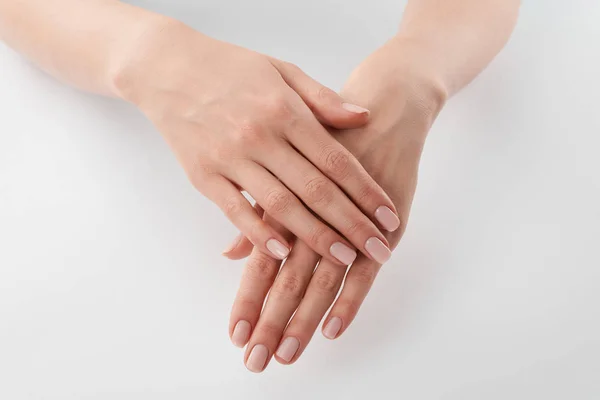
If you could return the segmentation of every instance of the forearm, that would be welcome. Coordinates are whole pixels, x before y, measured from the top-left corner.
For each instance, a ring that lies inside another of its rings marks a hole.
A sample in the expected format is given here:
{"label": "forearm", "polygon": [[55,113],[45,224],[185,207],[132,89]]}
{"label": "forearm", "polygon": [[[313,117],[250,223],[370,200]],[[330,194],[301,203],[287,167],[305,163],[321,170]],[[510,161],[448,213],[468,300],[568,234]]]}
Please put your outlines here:
{"label": "forearm", "polygon": [[148,11],[125,4],[115,0],[0,0],[0,39],[49,73],[65,82],[85,90],[107,95],[116,95],[113,81],[120,68],[135,47],[135,43],[150,27],[154,26],[161,17]]}
{"label": "forearm", "polygon": [[396,40],[400,41],[410,49],[411,56],[422,58],[423,64],[432,69],[441,81],[450,96],[474,79],[491,61],[506,43],[516,23],[520,0],[409,0],[404,15]]}

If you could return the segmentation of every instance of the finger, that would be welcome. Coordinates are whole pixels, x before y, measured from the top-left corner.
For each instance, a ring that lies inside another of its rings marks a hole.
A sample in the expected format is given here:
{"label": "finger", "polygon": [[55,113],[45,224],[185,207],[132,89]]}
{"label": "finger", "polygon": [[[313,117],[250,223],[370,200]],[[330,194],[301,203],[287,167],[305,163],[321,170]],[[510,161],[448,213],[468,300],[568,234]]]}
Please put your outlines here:
{"label": "finger", "polygon": [[395,206],[389,197],[368,173],[351,153],[337,141],[311,116],[307,116],[289,128],[284,133],[292,145],[326,176],[342,189],[347,195],[361,210],[366,216],[375,221],[384,229],[391,232],[396,230],[401,226]]}
{"label": "finger", "polygon": [[232,343],[239,347],[244,347],[249,339],[254,326],[256,326],[266,295],[274,280],[281,263],[281,260],[276,260],[254,248],[245,266],[240,285],[236,295],[230,316],[229,332]]}
{"label": "finger", "polygon": [[[254,246],[250,240],[242,233],[239,233],[236,237],[230,244],[223,252],[222,255],[232,260],[237,260],[242,259],[248,257],[251,253]],[[264,214],[264,210],[257,204],[255,204],[254,208],[259,218],[262,218]]]}
{"label": "finger", "polygon": [[[282,337],[281,343],[275,354],[277,361],[284,364],[289,364],[295,362],[300,356],[310,341],[327,310],[330,307],[336,296],[342,283],[346,270],[324,259],[322,259],[315,271],[304,296]],[[291,350],[286,346],[298,342],[298,347],[293,355],[290,358]]]}
{"label": "finger", "polygon": [[385,263],[391,254],[388,245],[387,240],[372,221],[361,212],[342,190],[306,159],[296,152],[290,145],[281,149],[277,157],[265,156],[256,160],[273,173],[277,172],[278,179],[288,188],[309,208],[325,222],[334,228],[364,254],[375,261]]}
{"label": "finger", "polygon": [[222,177],[213,177],[203,185],[203,193],[211,200],[219,206],[229,220],[261,251],[269,255],[278,259],[282,259],[286,258],[290,251],[290,247],[286,240],[274,229],[270,225],[265,223],[258,215],[246,198],[237,190],[233,184]]}
{"label": "finger", "polygon": [[349,270],[344,282],[344,286],[339,296],[331,310],[323,325],[323,335],[330,339],[336,339],[344,332],[353,321],[371,288],[376,277],[381,267],[381,265],[363,257],[359,257]]}
{"label": "finger", "polygon": [[339,129],[346,129],[362,127],[369,121],[369,110],[359,106],[344,101],[344,99],[332,90],[320,84],[305,73],[299,68],[293,64],[274,59],[271,59],[273,64],[277,69],[286,83],[301,97],[304,102],[311,110],[320,122],[331,127]]}
{"label": "finger", "polygon": [[[314,268],[320,256],[313,251],[304,242],[297,242],[293,248],[290,255],[281,268],[269,292],[268,297],[251,337],[246,350],[245,359],[246,366],[253,372],[259,372],[266,368],[271,357],[276,351],[281,339],[282,334],[294,312],[298,306],[310,281]],[[291,359],[299,347],[299,341],[288,340],[279,350],[280,354]],[[268,354],[266,359],[261,358],[263,354]]]}
{"label": "finger", "polygon": [[308,244],[317,253],[339,265],[348,265],[353,262],[357,254],[355,249],[341,236],[309,212],[296,196],[276,178],[262,167],[256,164],[252,164],[241,168],[236,168],[232,173],[232,180],[243,186],[270,216],[290,231],[297,237]]}
{"label": "finger", "polygon": [[[257,322],[267,293],[272,284],[281,264],[281,260],[275,260],[254,248],[245,266],[240,285],[238,289],[230,315],[229,331],[231,340],[233,344],[239,347],[244,347],[250,337],[253,328]],[[288,241],[293,241],[292,234],[271,218],[264,216],[265,222],[271,226]],[[262,213],[262,209],[257,210]]]}
{"label": "finger", "polygon": [[239,233],[236,237],[225,251],[223,251],[222,255],[231,260],[239,260],[248,257],[251,253],[254,247],[251,241],[242,233]]}

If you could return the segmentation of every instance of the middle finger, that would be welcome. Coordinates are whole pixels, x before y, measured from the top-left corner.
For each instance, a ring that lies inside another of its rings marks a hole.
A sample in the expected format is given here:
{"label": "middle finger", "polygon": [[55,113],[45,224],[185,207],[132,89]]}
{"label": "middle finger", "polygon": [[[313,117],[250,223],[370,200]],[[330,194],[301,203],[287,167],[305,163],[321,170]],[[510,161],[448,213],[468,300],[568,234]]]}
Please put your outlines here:
{"label": "middle finger", "polygon": [[[246,349],[245,362],[247,368],[253,372],[261,372],[266,366],[277,348],[284,330],[301,301],[311,278],[314,268],[320,256],[309,248],[305,243],[297,241],[275,280],[269,292],[267,300]],[[299,346],[299,342],[291,340],[286,342],[283,347],[291,360]]]}
{"label": "middle finger", "polygon": [[271,172],[277,175],[280,180],[314,212],[351,242],[358,249],[369,258],[382,264],[388,260],[391,254],[387,240],[375,225],[348,197],[341,189],[306,159],[290,146],[282,146],[278,152],[258,161]]}

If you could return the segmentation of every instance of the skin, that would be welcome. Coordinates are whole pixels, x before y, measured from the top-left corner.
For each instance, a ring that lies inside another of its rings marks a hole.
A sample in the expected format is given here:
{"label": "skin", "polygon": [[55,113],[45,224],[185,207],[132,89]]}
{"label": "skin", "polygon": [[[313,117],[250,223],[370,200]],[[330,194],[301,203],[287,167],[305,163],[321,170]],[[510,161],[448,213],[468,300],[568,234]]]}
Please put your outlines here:
{"label": "skin", "polygon": [[[515,25],[519,0],[409,0],[397,35],[358,66],[340,96],[304,74],[298,67],[246,49],[212,39],[172,19],[112,0],[0,0],[0,39],[57,78],[87,91],[121,98],[136,105],[156,126],[172,149],[195,187],[218,205],[242,233],[224,255],[239,259],[251,253],[232,312],[229,332],[236,346],[248,345],[243,359],[253,372],[262,372],[277,349],[276,360],[287,365],[296,361],[306,347],[329,306],[334,304],[324,323],[326,337],[337,338],[348,328],[365,298],[382,263],[386,261],[405,230],[417,181],[419,159],[431,124],[448,99],[473,79],[503,47]],[[254,209],[241,195],[240,190],[247,190],[259,203]],[[247,329],[237,332],[240,321],[246,321]],[[334,303],[343,281],[344,287]],[[342,266],[352,264],[348,271]]]}
{"label": "skin", "polygon": [[329,134],[323,125],[344,128],[363,126],[368,120],[370,111],[350,103],[306,75],[296,66],[204,35],[176,20],[112,0],[0,0],[0,38],[54,76],[82,89],[121,98],[137,106],[156,126],[172,149],[194,186],[221,208],[224,213],[259,250],[280,260],[287,257],[291,248],[285,237],[260,218],[240,191],[246,191],[279,223],[310,246],[314,251],[338,265],[350,265],[357,256],[357,250],[370,259],[385,262],[391,254],[387,240],[381,231],[395,231],[399,225],[393,202],[353,155]]}
{"label": "skin", "polygon": [[[355,70],[342,91],[343,97],[367,106],[372,112],[367,126],[345,130],[331,130],[336,138],[355,155],[365,168],[392,198],[402,222],[400,229],[385,236],[394,250],[404,233],[416,187],[420,157],[429,131],[436,117],[448,99],[478,75],[507,42],[516,22],[519,5],[518,0],[413,0],[408,3],[398,34],[370,56]],[[338,338],[352,323],[382,265],[360,255],[348,270],[323,259],[298,238],[285,264],[252,249],[252,245],[241,235],[224,255],[236,260],[250,254],[232,310],[230,321],[230,335],[235,345],[246,348],[243,360],[250,371],[257,372],[264,370],[273,356],[282,364],[291,364],[298,360],[328,309],[332,307],[323,324],[323,334],[330,339]],[[262,217],[291,241],[294,236],[273,220],[267,212]]]}

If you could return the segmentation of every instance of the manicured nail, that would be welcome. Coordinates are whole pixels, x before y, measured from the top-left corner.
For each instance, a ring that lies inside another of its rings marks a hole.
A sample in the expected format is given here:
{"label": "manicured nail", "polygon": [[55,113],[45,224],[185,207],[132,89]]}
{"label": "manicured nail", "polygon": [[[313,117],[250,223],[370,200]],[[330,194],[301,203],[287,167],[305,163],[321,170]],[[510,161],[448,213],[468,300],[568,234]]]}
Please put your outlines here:
{"label": "manicured nail", "polygon": [[277,240],[275,239],[271,239],[267,241],[266,246],[269,251],[278,259],[284,260],[289,254],[290,250],[283,244]]}
{"label": "manicured nail", "polygon": [[244,236],[241,232],[232,242],[222,253],[224,255],[225,255],[235,249],[239,244],[244,237]]}
{"label": "manicured nail", "polygon": [[264,369],[265,365],[269,352],[267,348],[263,344],[259,344],[254,346],[246,363],[246,367],[252,372],[259,373]]}
{"label": "manicured nail", "polygon": [[331,339],[335,339],[342,327],[342,320],[337,317],[333,317],[327,324],[323,330],[323,334],[326,338]]}
{"label": "manicured nail", "polygon": [[371,256],[374,260],[380,264],[383,264],[388,261],[391,256],[391,252],[387,246],[376,237],[372,237],[367,240],[365,244],[365,249]]}
{"label": "manicured nail", "polygon": [[357,255],[356,251],[352,249],[344,244],[339,242],[335,242],[330,248],[330,254],[341,262],[346,265],[350,265],[356,259]]}
{"label": "manicured nail", "polygon": [[287,337],[281,344],[277,350],[276,355],[281,358],[287,362],[290,362],[296,353],[298,349],[300,344],[298,340],[294,337]]}
{"label": "manicured nail", "polygon": [[380,206],[375,212],[375,217],[378,221],[387,231],[392,232],[398,229],[400,225],[400,221],[398,217],[391,209],[385,206]]}
{"label": "manicured nail", "polygon": [[346,110],[353,113],[360,114],[368,114],[371,112],[367,109],[350,103],[342,103],[342,107]]}
{"label": "manicured nail", "polygon": [[249,322],[244,320],[240,320],[235,326],[231,339],[233,344],[238,347],[243,348],[249,340],[251,330],[251,326]]}

